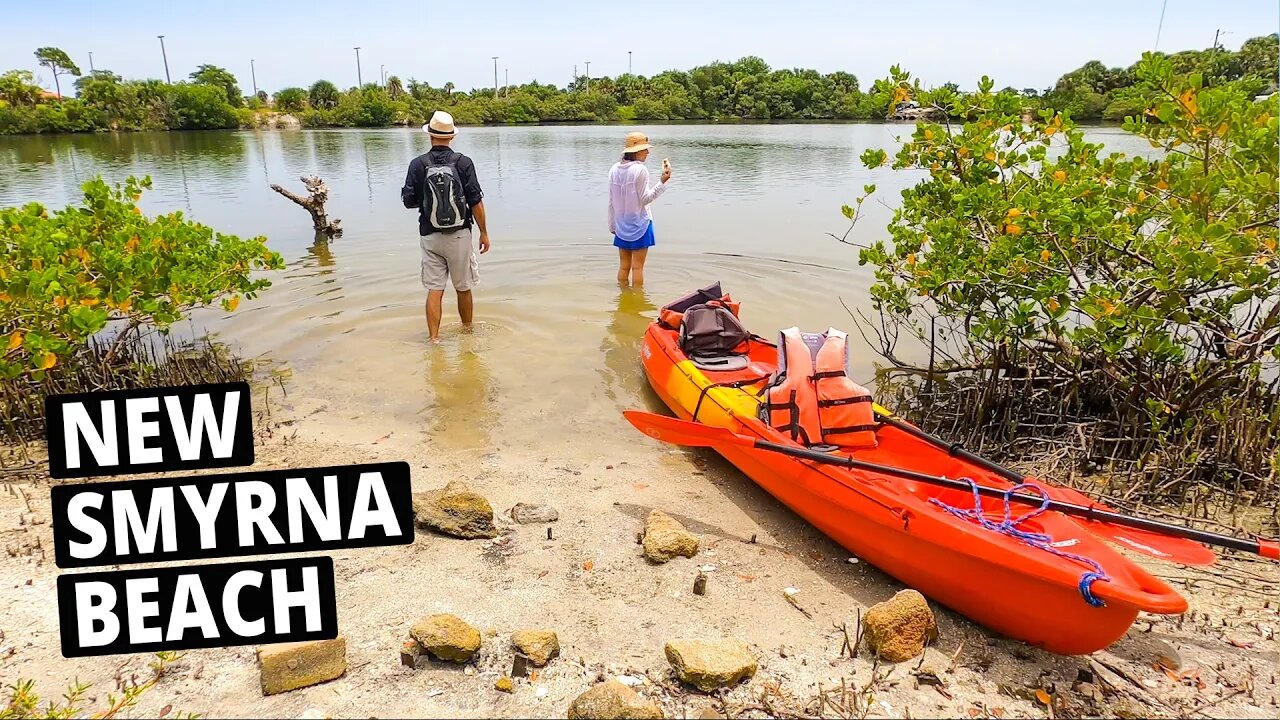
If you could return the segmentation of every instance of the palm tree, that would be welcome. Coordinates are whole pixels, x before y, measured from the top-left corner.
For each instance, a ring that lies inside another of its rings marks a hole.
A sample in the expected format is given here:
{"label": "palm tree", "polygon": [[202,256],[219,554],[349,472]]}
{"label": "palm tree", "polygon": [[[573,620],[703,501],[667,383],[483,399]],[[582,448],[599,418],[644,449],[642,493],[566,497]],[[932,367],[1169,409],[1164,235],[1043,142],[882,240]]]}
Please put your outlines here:
{"label": "palm tree", "polygon": [[401,81],[398,77],[393,75],[387,79],[386,88],[388,93],[393,100],[400,99],[405,93],[405,91]]}

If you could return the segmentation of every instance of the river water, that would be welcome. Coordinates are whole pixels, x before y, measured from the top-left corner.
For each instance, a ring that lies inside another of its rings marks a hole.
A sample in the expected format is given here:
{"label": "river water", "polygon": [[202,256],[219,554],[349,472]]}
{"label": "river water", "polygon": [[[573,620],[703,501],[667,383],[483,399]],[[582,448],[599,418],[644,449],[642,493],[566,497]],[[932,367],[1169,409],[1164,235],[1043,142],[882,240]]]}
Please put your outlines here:
{"label": "river water", "polygon": [[[834,240],[849,228],[839,209],[871,182],[880,188],[848,240],[862,244],[883,236],[900,190],[921,178],[921,173],[863,169],[856,158],[869,147],[892,151],[913,126],[894,124],[805,124],[797,125],[679,125],[642,127],[655,146],[648,163],[656,180],[663,158],[670,158],[675,177],[653,207],[657,246],[650,251],[643,290],[620,288],[615,279],[617,254],[607,230],[607,174],[630,127],[592,126],[463,128],[453,148],[474,158],[484,193],[493,250],[480,258],[480,284],[475,291],[476,332],[461,334],[451,291],[446,296],[441,346],[427,346],[415,211],[404,209],[398,196],[408,162],[430,146],[419,129],[215,132],[0,138],[0,205],[37,201],[56,207],[78,200],[80,183],[98,173],[115,182],[131,174],[152,176],[155,185],[140,202],[147,213],[177,211],[228,234],[263,235],[288,263],[269,290],[231,314],[209,309],[196,314],[186,332],[209,330],[242,354],[290,373],[293,398],[332,420],[346,420],[343,439],[370,443],[392,432],[438,448],[471,451],[515,443],[549,448],[637,438],[619,414],[623,408],[653,406],[639,363],[639,343],[648,322],[671,299],[717,280],[742,303],[741,317],[750,330],[769,338],[791,324],[812,332],[834,326],[858,336],[847,307],[866,310],[873,269],[858,266],[856,248]],[[316,244],[307,213],[270,189],[273,182],[304,194],[300,175],[320,175],[330,187],[329,215],[342,219],[343,237]],[[1088,138],[1129,154],[1146,148],[1116,128],[1093,128]],[[871,386],[876,355],[855,342],[850,367],[856,379]]]}

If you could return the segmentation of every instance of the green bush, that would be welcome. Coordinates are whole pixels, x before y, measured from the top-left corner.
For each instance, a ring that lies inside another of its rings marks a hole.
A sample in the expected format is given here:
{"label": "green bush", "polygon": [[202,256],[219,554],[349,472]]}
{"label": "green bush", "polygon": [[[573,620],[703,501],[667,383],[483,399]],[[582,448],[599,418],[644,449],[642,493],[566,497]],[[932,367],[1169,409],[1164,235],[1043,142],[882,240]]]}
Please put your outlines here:
{"label": "green bush", "polygon": [[[1280,261],[1277,256],[1279,142],[1275,101],[1258,102],[1232,83],[1206,87],[1200,74],[1176,75],[1169,59],[1148,53],[1135,68],[1136,79],[1153,89],[1153,104],[1126,119],[1124,127],[1159,151],[1154,158],[1132,157],[1087,142],[1069,117],[1044,110],[1029,127],[1021,124],[1019,97],[991,92],[992,82],[984,77],[979,92],[957,100],[975,111],[963,125],[921,123],[893,160],[893,168],[927,172],[925,180],[907,189],[889,227],[890,237],[860,251],[860,262],[876,267],[871,297],[878,310],[929,346],[935,333],[943,347],[959,345],[958,358],[937,364],[936,372],[1042,372],[1052,377],[1055,391],[1088,403],[1088,408],[1112,419],[1132,437],[1197,437],[1209,452],[1265,473],[1265,461],[1280,441],[1274,384],[1268,389],[1280,358]],[[1234,418],[1266,419],[1247,434],[1229,430]],[[864,165],[878,169],[889,161],[884,150],[865,152]]]}
{"label": "green bush", "polygon": [[115,321],[125,322],[124,335],[143,324],[165,329],[192,309],[219,302],[226,311],[234,311],[242,296],[252,298],[271,283],[264,278],[251,278],[253,270],[282,269],[283,258],[266,247],[264,236],[245,239],[219,233],[176,212],[148,219],[135,203],[151,180],[130,178],[121,186],[110,187],[99,177],[83,184],[84,203],[51,213],[39,202],[0,210],[0,330],[3,334],[0,376],[12,379],[24,372],[40,372],[72,358],[88,339]]}
{"label": "green bush", "polygon": [[176,129],[224,129],[235,128],[240,124],[235,109],[228,101],[223,87],[207,84],[182,84],[171,85],[171,94],[169,100],[176,118]]}
{"label": "green bush", "polygon": [[292,87],[283,89],[274,94],[274,98],[276,109],[285,112],[296,112],[305,108],[308,100],[308,95],[307,91],[301,88]]}

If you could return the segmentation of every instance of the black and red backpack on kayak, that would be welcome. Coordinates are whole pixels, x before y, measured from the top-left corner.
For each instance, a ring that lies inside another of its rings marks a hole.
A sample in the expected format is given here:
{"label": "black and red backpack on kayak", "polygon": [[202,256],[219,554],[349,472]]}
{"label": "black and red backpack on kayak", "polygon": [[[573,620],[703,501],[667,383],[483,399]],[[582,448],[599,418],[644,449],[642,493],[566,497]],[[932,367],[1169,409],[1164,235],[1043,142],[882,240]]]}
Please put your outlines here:
{"label": "black and red backpack on kayak", "polygon": [[684,311],[679,327],[678,345],[685,354],[696,361],[707,358],[744,355],[746,351],[746,344],[752,335],[741,323],[733,312],[721,301],[713,300],[702,304],[695,305]]}

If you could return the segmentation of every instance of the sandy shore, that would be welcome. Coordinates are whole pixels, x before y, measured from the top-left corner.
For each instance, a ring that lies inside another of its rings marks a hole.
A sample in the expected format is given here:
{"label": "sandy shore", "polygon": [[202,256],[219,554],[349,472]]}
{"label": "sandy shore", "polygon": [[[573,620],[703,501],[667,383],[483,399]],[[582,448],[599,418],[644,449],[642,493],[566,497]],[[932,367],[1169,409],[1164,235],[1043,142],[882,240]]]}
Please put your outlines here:
{"label": "sandy shore", "polygon": [[[420,531],[410,546],[334,552],[340,627],[347,640],[348,671],[337,681],[263,698],[252,647],[190,651],[181,657],[124,717],[193,712],[209,717],[296,717],[311,709],[336,717],[563,717],[571,700],[598,679],[627,674],[672,717],[697,717],[711,707],[735,716],[998,717],[1049,717],[1034,689],[1053,691],[1061,718],[1086,700],[1073,686],[1093,661],[1103,663],[1128,690],[1104,693],[1100,715],[1277,718],[1280,612],[1277,567],[1234,557],[1207,571],[1150,565],[1161,577],[1182,578],[1192,611],[1182,618],[1143,616],[1120,643],[1090,657],[1057,657],[995,635],[935,605],[941,636],[920,661],[875,667],[865,650],[855,658],[841,655],[844,622],[852,633],[858,612],[902,589],[900,584],[840,549],[712,453],[685,451],[647,441],[567,448],[501,447],[485,453],[428,449],[410,433],[383,435],[367,416],[338,420],[334,412],[314,413],[323,399],[295,395],[260,419],[256,470],[395,460],[410,462],[415,491],[462,479],[491,500],[502,534],[495,540],[460,540]],[[60,655],[53,565],[48,477],[8,476],[0,497],[0,674],[5,686],[29,678],[44,701],[58,699],[72,680],[93,683],[86,700],[98,710],[121,683],[149,680],[151,654],[68,660]],[[678,685],[663,655],[663,643],[678,637],[734,637],[749,643],[760,667],[752,681],[717,698]],[[397,652],[415,618],[438,612],[455,613],[487,633],[477,661],[467,668],[435,664],[404,668]],[[644,560],[634,537],[653,507],[671,514],[702,539],[699,556],[654,566]],[[494,681],[511,670],[510,632],[543,627],[558,632],[563,653],[532,680],[518,680],[511,695],[494,689]],[[545,525],[514,525],[504,515],[517,502],[551,504],[561,514],[548,541]],[[1159,669],[1162,642],[1175,647],[1182,667],[1175,674]],[[698,566],[714,566],[704,597],[691,593]],[[787,602],[782,590],[791,587],[810,618]],[[942,686],[919,681],[918,674],[935,672]],[[834,689],[830,704],[815,702],[820,691]]]}

